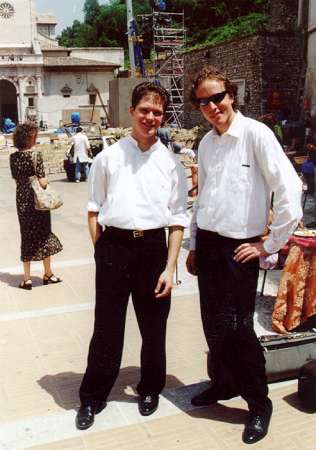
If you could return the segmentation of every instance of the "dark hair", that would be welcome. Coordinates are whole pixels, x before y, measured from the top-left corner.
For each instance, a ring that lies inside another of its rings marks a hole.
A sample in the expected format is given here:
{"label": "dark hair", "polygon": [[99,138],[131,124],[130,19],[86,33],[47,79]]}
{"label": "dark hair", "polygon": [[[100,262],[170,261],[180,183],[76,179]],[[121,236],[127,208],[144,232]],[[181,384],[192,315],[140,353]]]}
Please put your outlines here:
{"label": "dark hair", "polygon": [[20,150],[23,150],[28,149],[32,147],[33,143],[34,136],[36,136],[38,132],[38,128],[36,124],[34,122],[28,121],[26,122],[18,125],[13,135],[13,140],[14,146]]}
{"label": "dark hair", "polygon": [[83,130],[83,128],[79,126],[78,126],[76,130],[76,133],[82,132]]}
{"label": "dark hair", "polygon": [[139,84],[134,87],[132,94],[132,107],[135,108],[144,96],[150,93],[154,93],[158,97],[159,97],[163,104],[164,113],[168,107],[169,101],[169,94],[165,88],[158,84],[151,82],[146,81]]}
{"label": "dark hair", "polygon": [[234,100],[232,106],[235,111],[237,110],[237,86],[229,80],[229,78],[222,72],[214,66],[205,66],[198,72],[192,82],[190,93],[190,100],[194,107],[198,109],[199,106],[197,102],[196,95],[196,91],[201,84],[207,79],[220,81],[224,83],[224,87],[227,92]]}

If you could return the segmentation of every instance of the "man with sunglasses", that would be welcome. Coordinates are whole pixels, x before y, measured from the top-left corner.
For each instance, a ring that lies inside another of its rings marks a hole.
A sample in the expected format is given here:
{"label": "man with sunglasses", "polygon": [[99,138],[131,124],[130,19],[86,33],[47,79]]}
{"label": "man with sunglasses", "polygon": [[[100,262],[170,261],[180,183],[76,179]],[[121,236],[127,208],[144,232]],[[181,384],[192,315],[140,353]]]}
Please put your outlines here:
{"label": "man with sunglasses", "polygon": [[[257,442],[267,434],[273,406],[269,398],[263,353],[253,327],[253,319],[259,267],[259,257],[274,253],[284,246],[301,217],[301,182],[279,144],[272,131],[262,123],[244,116],[236,108],[236,88],[225,75],[215,68],[206,66],[197,75],[192,85],[191,101],[213,127],[200,142],[198,153],[198,186],[199,196],[195,204],[191,227],[191,249],[187,259],[187,267],[189,272],[198,276],[202,322],[209,349],[209,372],[212,382],[209,389],[191,399],[194,406],[205,406],[240,395],[247,401],[249,409],[249,417],[242,436],[244,442],[249,444]],[[263,243],[260,238],[268,221],[271,193],[274,192],[274,211],[270,235]]]}

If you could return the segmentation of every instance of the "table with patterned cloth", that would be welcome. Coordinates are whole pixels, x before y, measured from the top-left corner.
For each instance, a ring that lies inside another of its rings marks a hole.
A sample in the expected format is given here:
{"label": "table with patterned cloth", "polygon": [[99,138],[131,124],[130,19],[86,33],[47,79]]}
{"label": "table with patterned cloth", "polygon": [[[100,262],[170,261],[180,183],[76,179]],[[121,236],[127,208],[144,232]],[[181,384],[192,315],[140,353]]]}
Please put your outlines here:
{"label": "table with patterned cloth", "polygon": [[292,331],[316,313],[316,237],[301,237],[291,236],[289,243],[289,250],[282,273],[272,316],[272,324],[273,330],[279,333],[287,333]]}

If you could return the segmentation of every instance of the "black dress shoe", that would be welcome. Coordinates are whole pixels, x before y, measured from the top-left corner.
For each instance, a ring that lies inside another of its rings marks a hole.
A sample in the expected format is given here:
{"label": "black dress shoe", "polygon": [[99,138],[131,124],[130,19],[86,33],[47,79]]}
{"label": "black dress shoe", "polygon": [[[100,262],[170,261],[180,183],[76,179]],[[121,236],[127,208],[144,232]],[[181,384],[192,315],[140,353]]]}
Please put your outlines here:
{"label": "black dress shoe", "polygon": [[103,402],[99,404],[101,405],[96,406],[86,405],[81,405],[77,413],[76,418],[76,426],[79,430],[83,430],[87,429],[93,425],[94,421],[94,416],[100,412],[105,408],[107,402]]}
{"label": "black dress shoe", "polygon": [[245,427],[242,437],[243,443],[250,444],[255,443],[264,438],[267,434],[270,421],[272,413],[272,402],[266,412],[258,414],[250,413],[250,417],[248,422]]}
{"label": "black dress shoe", "polygon": [[155,412],[158,407],[159,403],[159,396],[157,395],[149,395],[145,396],[139,396],[138,401],[138,406],[140,414],[144,416],[148,416]]}

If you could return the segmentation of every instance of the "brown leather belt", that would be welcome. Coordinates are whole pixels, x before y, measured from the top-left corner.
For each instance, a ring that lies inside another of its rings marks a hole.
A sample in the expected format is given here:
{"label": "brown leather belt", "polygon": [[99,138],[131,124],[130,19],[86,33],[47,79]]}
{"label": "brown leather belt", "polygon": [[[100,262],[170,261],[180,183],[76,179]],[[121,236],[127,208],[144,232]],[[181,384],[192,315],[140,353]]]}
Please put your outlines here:
{"label": "brown leather belt", "polygon": [[135,239],[148,237],[156,235],[163,232],[164,234],[164,228],[151,229],[145,230],[138,230],[124,229],[113,227],[106,227],[104,231],[107,235],[112,236],[113,236],[124,239]]}

